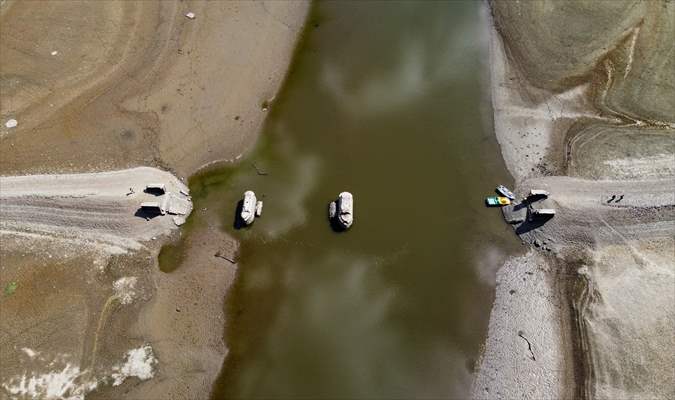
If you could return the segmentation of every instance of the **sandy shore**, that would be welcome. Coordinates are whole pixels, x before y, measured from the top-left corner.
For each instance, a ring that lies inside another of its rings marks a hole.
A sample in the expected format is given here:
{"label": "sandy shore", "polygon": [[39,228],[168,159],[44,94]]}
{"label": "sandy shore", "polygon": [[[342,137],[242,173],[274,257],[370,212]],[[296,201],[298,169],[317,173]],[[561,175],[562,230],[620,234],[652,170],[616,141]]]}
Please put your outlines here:
{"label": "sandy shore", "polygon": [[565,347],[560,345],[561,333],[569,330],[565,313],[563,293],[556,291],[554,281],[557,276],[550,260],[536,251],[530,250],[526,255],[508,260],[497,274],[496,302],[491,315],[489,326],[490,332],[486,341],[480,372],[473,383],[472,397],[483,399],[508,399],[523,398],[527,399],[570,398],[566,394],[567,388],[574,384],[574,379],[570,356]]}
{"label": "sandy shore", "polygon": [[[546,398],[671,398],[675,395],[673,337],[666,333],[674,328],[675,258],[672,253],[675,224],[675,197],[673,115],[661,111],[675,99],[675,93],[662,91],[675,74],[672,62],[656,63],[666,58],[670,44],[656,39],[666,31],[672,32],[673,5],[658,2],[633,4],[619,1],[611,3],[571,4],[536,2],[525,3],[495,2],[488,5],[493,20],[487,25],[491,32],[490,58],[495,130],[507,167],[514,177],[520,197],[532,188],[548,189],[552,196],[541,205],[559,211],[549,223],[514,223],[515,231],[532,249],[525,257],[508,260],[498,274],[498,285],[485,347],[472,390],[474,399]],[[651,93],[649,110],[626,93]],[[601,29],[592,42],[580,41],[575,36]],[[653,55],[649,60],[632,57],[645,50]]]}
{"label": "sandy shore", "polygon": [[310,6],[306,1],[226,2],[222,1],[62,2],[34,2],[0,1],[0,87],[3,99],[0,105],[0,211],[2,236],[0,283],[8,292],[0,303],[3,318],[0,322],[0,397],[127,398],[206,398],[228,352],[224,342],[224,297],[233,280],[237,266],[213,255],[218,251],[236,252],[237,244],[214,226],[204,227],[194,238],[184,262],[174,273],[161,273],[156,262],[161,245],[181,234],[171,214],[147,219],[138,209],[140,202],[161,200],[142,191],[147,183],[165,182],[179,206],[186,204],[185,185],[171,173],[153,168],[110,171],[140,166],[160,166],[185,179],[204,165],[238,158],[253,145],[285,75]]}
{"label": "sandy shore", "polygon": [[[140,202],[157,201],[167,196],[185,203],[189,214],[191,207],[186,186],[171,174],[154,168],[141,167],[128,170],[83,174],[0,177],[0,256],[3,260],[0,272],[3,286],[18,285],[1,302],[0,340],[3,362],[0,368],[0,389],[10,397],[81,398],[180,398],[207,397],[228,352],[223,339],[225,323],[224,294],[233,282],[237,266],[213,254],[225,251],[233,259],[238,244],[225,235],[217,225],[202,226],[178,270],[171,273],[160,272],[156,257],[162,245],[179,232],[172,216],[139,214]],[[160,196],[144,192],[146,183],[164,183],[167,193]]]}
{"label": "sandy shore", "polygon": [[[142,167],[128,170],[64,175],[36,175],[0,177],[0,239],[3,245],[0,251],[3,261],[0,271],[3,286],[15,288],[2,299],[1,343],[3,348],[0,386],[9,395],[30,397],[35,396],[54,397],[57,392],[68,398],[80,396],[102,384],[126,380],[121,374],[125,364],[124,352],[141,349],[143,356],[139,362],[149,368],[148,376],[154,375],[156,356],[142,331],[137,337],[125,339],[117,337],[125,329],[123,320],[135,315],[154,294],[161,295],[163,287],[152,285],[159,273],[152,256],[178,228],[172,215],[150,214],[140,210],[141,202],[166,200],[182,206],[180,211],[190,215],[191,205],[186,186],[171,174],[154,168]],[[163,183],[167,189],[164,194],[145,193],[147,183]],[[126,371],[127,375],[136,377],[140,372]]]}
{"label": "sandy shore", "polygon": [[[0,107],[0,152],[2,156],[0,174],[11,174],[102,171],[141,165],[165,166],[185,178],[205,164],[219,160],[234,159],[254,143],[269,107],[282,83],[309,8],[306,1],[284,1],[236,2],[218,1],[62,2],[46,2],[37,8],[33,2],[6,2],[1,5],[0,50],[4,56],[1,64],[3,101]],[[7,128],[4,124],[12,118],[18,121],[17,127]],[[194,12],[195,19],[185,17],[186,12]]]}

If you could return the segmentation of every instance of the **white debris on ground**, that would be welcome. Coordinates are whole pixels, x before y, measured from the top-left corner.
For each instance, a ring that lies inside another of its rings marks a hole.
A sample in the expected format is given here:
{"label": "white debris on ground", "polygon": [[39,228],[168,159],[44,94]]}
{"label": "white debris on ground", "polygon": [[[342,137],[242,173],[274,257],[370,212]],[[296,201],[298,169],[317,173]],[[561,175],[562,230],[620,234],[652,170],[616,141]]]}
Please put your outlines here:
{"label": "white debris on ground", "polygon": [[189,19],[195,19],[196,15],[192,12],[189,12],[184,15]]}
{"label": "white debris on ground", "polygon": [[34,350],[29,348],[24,347],[20,349],[28,356],[28,357],[32,359],[36,357],[36,356],[40,354]]}
{"label": "white debris on ground", "polygon": [[[47,364],[49,368],[48,372],[26,371],[21,375],[14,376],[0,384],[0,392],[8,393],[11,398],[25,398],[49,400],[84,400],[86,395],[97,388],[100,383],[109,383],[112,378],[112,386],[120,386],[127,378],[135,377],[141,380],[147,380],[154,377],[155,368],[158,362],[150,345],[146,344],[140,347],[126,352],[123,362],[113,367],[111,371],[95,377],[89,369],[81,370],[79,366],[69,361],[72,357],[65,354],[58,355]],[[37,356],[42,361],[47,361],[35,350],[25,347],[20,349],[32,360]],[[136,278],[128,279],[122,278],[116,282],[126,282],[120,286],[128,286]]]}
{"label": "white debris on ground", "polygon": [[191,202],[187,199],[172,193],[168,193],[166,203],[166,210],[169,214],[178,215],[187,215],[191,210]]}
{"label": "white debris on ground", "polygon": [[11,118],[5,122],[5,127],[9,129],[16,127],[18,125],[18,121],[15,119]]}
{"label": "white debris on ground", "polygon": [[136,349],[129,350],[126,354],[126,361],[122,366],[114,368],[114,373],[112,374],[113,382],[113,386],[118,386],[124,382],[124,380],[130,377],[136,377],[142,380],[146,380],[151,379],[154,375],[154,368],[157,363],[151,346],[147,344]]}
{"label": "white debris on ground", "polygon": [[58,53],[59,52],[55,50],[51,52],[52,57],[53,56],[56,56]]}
{"label": "white debris on ground", "polygon": [[123,277],[113,282],[113,290],[115,294],[123,305],[131,304],[134,300],[136,296],[135,288],[137,281],[137,277]]}
{"label": "white debris on ground", "polygon": [[[173,220],[176,225],[179,226],[185,223],[189,214],[192,210],[192,205],[189,194],[186,190],[181,189],[178,194],[166,191],[164,194],[158,197],[159,201],[145,202],[140,203],[141,209],[154,210],[158,211],[162,215],[170,214],[174,216]],[[146,186],[150,187],[151,185]]]}
{"label": "white debris on ground", "polygon": [[30,375],[26,374],[20,377],[15,377],[6,382],[3,382],[2,387],[10,394],[17,397],[32,398],[37,398],[47,400],[83,400],[86,393],[93,390],[98,386],[95,380],[88,382],[81,382],[86,374],[80,371],[79,367],[68,363],[62,368],[64,369],[52,371],[42,374],[31,373]]}
{"label": "white debris on ground", "polygon": [[180,190],[179,194],[173,193],[167,193],[162,198],[162,202],[160,207],[163,212],[173,215],[172,220],[176,226],[180,226],[184,224],[192,210],[192,204],[188,192],[184,190]]}

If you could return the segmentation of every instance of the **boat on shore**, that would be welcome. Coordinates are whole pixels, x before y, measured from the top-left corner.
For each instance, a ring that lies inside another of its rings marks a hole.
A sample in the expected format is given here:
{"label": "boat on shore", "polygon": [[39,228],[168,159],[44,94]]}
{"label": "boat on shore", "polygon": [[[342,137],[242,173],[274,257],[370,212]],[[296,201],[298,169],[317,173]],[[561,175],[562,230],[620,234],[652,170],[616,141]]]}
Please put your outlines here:
{"label": "boat on shore", "polygon": [[485,199],[487,207],[488,206],[502,206],[509,205],[511,204],[511,200],[509,198],[501,196],[489,196]]}
{"label": "boat on shore", "polygon": [[498,193],[511,200],[515,200],[515,196],[513,192],[509,190],[506,186],[502,185],[498,185],[496,188],[497,193]]}

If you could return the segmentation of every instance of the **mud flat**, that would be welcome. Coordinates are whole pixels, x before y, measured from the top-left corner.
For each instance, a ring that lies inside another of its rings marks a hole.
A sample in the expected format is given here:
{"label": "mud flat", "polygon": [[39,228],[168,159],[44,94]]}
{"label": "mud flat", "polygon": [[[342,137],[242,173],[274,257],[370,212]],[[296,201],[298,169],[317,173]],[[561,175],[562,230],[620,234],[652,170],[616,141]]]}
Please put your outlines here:
{"label": "mud flat", "polygon": [[[0,92],[0,207],[1,271],[0,372],[0,397],[97,398],[206,398],[227,353],[223,338],[223,297],[232,282],[236,265],[215,256],[212,248],[194,245],[177,272],[169,274],[159,271],[156,259],[162,245],[180,234],[172,215],[149,216],[139,210],[140,202],[159,199],[142,191],[147,183],[162,182],[182,206],[189,202],[185,186],[174,174],[184,178],[209,163],[239,158],[254,142],[285,75],[310,4],[304,1],[220,2],[184,1],[102,2],[0,2]],[[235,252],[236,243],[209,224],[195,240]]]}
{"label": "mud flat", "polygon": [[[166,166],[185,178],[207,163],[235,158],[251,146],[283,80],[309,7],[306,1],[216,2],[149,1],[73,2],[50,2],[42,4],[10,1],[1,4],[0,51],[3,55],[0,71],[3,100],[0,106],[0,151],[3,157],[0,173],[11,174],[102,171],[140,165]],[[7,128],[4,124],[12,118],[18,121],[17,127]],[[184,16],[189,12],[195,13],[194,20]]]}
{"label": "mud flat", "polygon": [[[140,203],[170,196],[191,208],[186,186],[171,174],[154,168],[140,167],[134,169],[100,173],[0,177],[0,232],[2,265],[0,271],[4,291],[1,303],[0,341],[2,345],[1,390],[10,397],[81,398],[188,398],[195,395],[207,396],[226,355],[222,332],[224,324],[223,294],[232,283],[236,266],[223,260],[214,261],[213,251],[194,245],[180,269],[169,275],[158,270],[157,255],[163,243],[179,233],[172,216],[146,213],[139,209]],[[236,251],[236,243],[211,226],[206,228],[206,237],[194,239]],[[159,196],[143,191],[149,181],[166,184],[166,194]]]}
{"label": "mud flat", "polygon": [[[207,393],[225,354],[221,334],[223,319],[222,292],[232,279],[232,270],[205,263],[196,256],[192,258],[197,268],[184,268],[180,274],[164,274],[158,270],[156,259],[160,246],[178,229],[171,215],[149,215],[139,209],[140,203],[170,196],[191,208],[185,185],[169,173],[153,168],[141,167],[135,169],[101,173],[0,177],[0,232],[2,265],[0,270],[4,292],[0,306],[2,313],[0,340],[3,362],[0,371],[2,392],[11,397],[80,398],[85,395],[117,398],[123,393],[139,389],[145,398],[171,394],[179,398],[189,397],[177,387],[191,387],[190,393]],[[148,182],[160,182],[166,184],[166,194],[159,196],[143,191]],[[156,376],[158,383],[137,387],[138,383]]]}
{"label": "mud flat", "polygon": [[[12,176],[0,177],[0,211],[2,232],[18,235],[47,235],[62,239],[71,239],[101,247],[111,252],[121,253],[142,248],[141,242],[149,241],[154,237],[167,234],[176,228],[173,216],[147,213],[140,209],[141,202],[180,202],[189,216],[191,208],[189,197],[185,195],[187,187],[170,173],[149,167],[140,167],[128,170],[99,173]],[[166,193],[159,195],[147,193],[145,188],[148,183],[165,183]]]}
{"label": "mud flat", "polygon": [[674,35],[675,6],[670,2],[544,2],[489,2],[491,38],[491,72],[495,130],[507,166],[516,180],[517,192],[522,196],[532,188],[542,188],[552,193],[545,206],[558,209],[557,216],[548,222],[514,224],[515,231],[532,249],[526,257],[510,259],[501,269],[486,345],[472,389],[474,398],[672,398],[675,394],[675,340],[670,333],[675,325],[675,257],[673,251],[675,227],[675,117],[673,113],[675,68],[671,56],[674,44],[662,35]]}

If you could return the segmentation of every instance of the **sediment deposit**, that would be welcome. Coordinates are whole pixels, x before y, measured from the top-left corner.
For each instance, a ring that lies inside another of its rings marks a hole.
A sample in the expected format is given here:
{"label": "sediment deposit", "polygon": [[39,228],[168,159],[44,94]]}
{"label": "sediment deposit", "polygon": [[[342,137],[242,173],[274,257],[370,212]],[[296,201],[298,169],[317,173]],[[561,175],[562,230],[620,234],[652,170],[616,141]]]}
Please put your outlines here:
{"label": "sediment deposit", "polygon": [[[0,106],[0,151],[3,156],[0,173],[11,174],[102,171],[140,165],[162,165],[175,171],[185,178],[205,164],[220,160],[234,159],[254,143],[267,111],[283,80],[308,9],[305,1],[217,2],[148,1],[126,2],[55,1],[43,3],[8,1],[1,4],[0,51],[3,55],[0,70],[3,100]],[[5,121],[16,118],[18,126],[7,129]],[[184,15],[189,12],[196,14],[193,20]]]}
{"label": "sediment deposit", "polygon": [[[177,271],[169,274],[160,271],[156,259],[162,245],[179,235],[174,215],[149,215],[139,209],[140,202],[161,200],[143,191],[145,184],[163,182],[182,209],[189,199],[182,180],[206,164],[239,158],[254,142],[284,78],[310,5],[304,1],[217,2],[193,1],[75,1],[25,2],[0,0],[0,195],[1,285],[7,290],[0,303],[3,318],[0,322],[0,397],[115,398],[206,398],[228,352],[223,340],[224,320],[223,296],[232,282],[236,265],[212,256],[216,250],[195,245]],[[210,245],[235,250],[237,245],[214,225],[204,228]]]}
{"label": "sediment deposit", "polygon": [[[492,93],[496,134],[509,170],[516,179],[519,196],[536,187],[552,193],[545,206],[557,209],[556,217],[547,222],[515,224],[515,232],[533,249],[527,258],[509,260],[499,273],[500,283],[492,313],[486,347],[473,388],[474,398],[672,398],[675,394],[675,340],[669,333],[675,326],[675,257],[673,253],[675,226],[675,106],[675,67],[672,58],[674,28],[675,6],[667,1],[564,2],[544,1],[536,2],[489,2],[492,19],[491,63]],[[531,335],[529,346],[524,348],[519,333],[531,331],[531,318],[536,318],[541,329],[559,328],[557,334]],[[524,269],[544,263],[530,279],[539,279],[537,286],[516,280]],[[544,297],[546,306],[533,310],[531,304]],[[532,357],[531,348],[548,355],[543,358]],[[502,287],[503,282],[513,286],[513,293]],[[514,296],[525,296],[529,301],[514,301]],[[525,374],[534,379],[520,379]]]}

